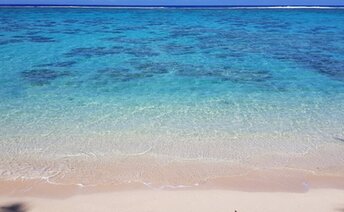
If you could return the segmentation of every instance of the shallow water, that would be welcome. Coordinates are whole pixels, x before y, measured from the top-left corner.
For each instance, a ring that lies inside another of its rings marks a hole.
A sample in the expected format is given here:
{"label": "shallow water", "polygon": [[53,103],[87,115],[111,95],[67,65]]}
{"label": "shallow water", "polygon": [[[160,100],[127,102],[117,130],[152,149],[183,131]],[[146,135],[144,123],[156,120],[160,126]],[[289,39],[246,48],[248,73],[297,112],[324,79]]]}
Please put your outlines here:
{"label": "shallow water", "polygon": [[[188,160],[203,163],[216,162],[259,168],[289,168],[313,170],[325,173],[344,175],[344,10],[278,10],[253,9],[249,10],[198,10],[166,9],[140,10],[128,9],[18,9],[0,8],[0,174],[3,179],[49,177],[59,175],[58,181],[78,170],[74,175],[83,179],[95,174],[88,169],[99,170],[108,163],[117,170],[128,162],[128,167],[134,164],[135,170],[120,169],[122,173],[110,173],[103,181],[120,181],[141,180],[142,172],[149,172],[172,162]],[[197,176],[197,180],[213,175],[220,176],[229,173],[202,167],[202,171],[194,170],[175,174],[175,179]],[[148,157],[165,164],[147,165]],[[138,156],[147,159],[136,160]],[[89,162],[93,166],[82,165]]]}

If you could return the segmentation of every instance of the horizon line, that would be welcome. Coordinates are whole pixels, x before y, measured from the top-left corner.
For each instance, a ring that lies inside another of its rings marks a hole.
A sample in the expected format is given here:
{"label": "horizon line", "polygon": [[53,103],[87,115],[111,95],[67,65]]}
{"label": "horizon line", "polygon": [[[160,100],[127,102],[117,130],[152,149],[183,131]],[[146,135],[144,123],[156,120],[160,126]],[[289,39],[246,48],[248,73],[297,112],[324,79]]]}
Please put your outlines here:
{"label": "horizon line", "polygon": [[289,8],[329,8],[344,7],[344,5],[289,5],[285,4],[277,5],[165,5],[161,4],[151,5],[130,5],[118,4],[108,5],[94,4],[96,5],[90,4],[0,4],[0,7],[110,7],[117,8],[115,7],[121,8],[119,7],[132,8],[157,8],[161,7],[166,8],[206,8],[204,7],[213,8],[248,8]]}

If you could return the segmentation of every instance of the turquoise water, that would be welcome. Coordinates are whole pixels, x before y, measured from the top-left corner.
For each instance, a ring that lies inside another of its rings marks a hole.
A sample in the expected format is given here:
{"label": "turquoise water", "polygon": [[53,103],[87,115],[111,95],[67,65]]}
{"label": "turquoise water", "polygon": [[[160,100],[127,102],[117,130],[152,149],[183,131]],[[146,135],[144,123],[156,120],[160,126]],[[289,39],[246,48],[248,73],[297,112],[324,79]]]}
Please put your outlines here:
{"label": "turquoise water", "polygon": [[[337,171],[344,168],[344,10],[292,9],[211,10],[155,9],[150,10],[130,9],[22,9],[0,8],[0,173],[2,178],[33,178],[70,174],[75,161],[79,163],[91,160],[93,164],[122,163],[118,158],[152,157],[158,160],[175,161],[223,162],[227,164],[240,164],[250,167],[290,167],[310,170]],[[137,173],[125,175],[126,180],[138,179]]]}

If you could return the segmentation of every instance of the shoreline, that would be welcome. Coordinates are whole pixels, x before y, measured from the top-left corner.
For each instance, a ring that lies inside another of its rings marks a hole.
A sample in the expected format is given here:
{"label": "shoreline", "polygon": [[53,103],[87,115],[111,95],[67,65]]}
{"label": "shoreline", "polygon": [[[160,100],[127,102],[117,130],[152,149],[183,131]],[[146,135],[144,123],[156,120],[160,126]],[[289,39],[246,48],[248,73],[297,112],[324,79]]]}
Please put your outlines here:
{"label": "shoreline", "polygon": [[0,197],[12,197],[67,198],[77,195],[86,195],[124,191],[133,191],[137,190],[150,191],[202,191],[219,190],[241,192],[249,192],[257,193],[261,192],[272,193],[306,193],[312,190],[333,189],[344,191],[344,175],[339,176],[323,175],[310,172],[300,171],[289,172],[285,170],[270,170],[266,171],[257,171],[248,173],[244,175],[211,178],[192,185],[188,184],[166,184],[150,182],[134,181],[111,183],[112,182],[94,185],[51,183],[43,179],[30,179],[0,180]]}
{"label": "shoreline", "polygon": [[[335,165],[328,156],[326,164],[324,157],[331,153],[321,151],[316,154],[301,155],[297,157],[274,157],[268,156],[256,158],[254,157],[244,163],[225,161],[178,160],[166,157],[155,157],[151,155],[141,154],[128,156],[104,157],[100,161],[98,157],[87,155],[81,155],[77,157],[47,158],[40,158],[35,155],[16,157],[16,161],[9,159],[3,158],[4,161],[12,161],[8,165],[2,164],[1,170],[6,170],[0,180],[0,195],[13,194],[32,195],[55,196],[56,192],[60,196],[68,196],[78,193],[87,194],[97,192],[140,189],[155,190],[204,190],[219,189],[249,192],[306,192],[312,189],[344,189],[344,169],[340,163]],[[318,161],[320,155],[323,155],[322,164],[312,164],[311,161]]]}

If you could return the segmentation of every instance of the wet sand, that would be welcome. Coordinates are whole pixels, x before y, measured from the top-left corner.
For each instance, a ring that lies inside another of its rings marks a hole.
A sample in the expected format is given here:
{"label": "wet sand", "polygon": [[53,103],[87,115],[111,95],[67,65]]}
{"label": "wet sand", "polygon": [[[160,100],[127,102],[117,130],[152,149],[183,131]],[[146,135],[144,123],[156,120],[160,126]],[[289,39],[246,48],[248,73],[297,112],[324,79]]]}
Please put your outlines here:
{"label": "wet sand", "polygon": [[[278,212],[283,211],[290,212],[294,211],[311,212],[344,211],[344,173],[341,166],[335,167],[305,169],[294,167],[277,168],[267,167],[251,168],[243,166],[217,162],[213,163],[196,163],[191,161],[160,163],[153,159],[143,162],[143,157],[139,156],[134,159],[126,159],[126,163],[114,165],[110,163],[103,163],[83,161],[73,165],[75,169],[68,175],[54,175],[50,177],[39,179],[22,178],[0,180],[0,207],[14,207],[16,212],[27,211],[121,211],[161,211],[168,212],[182,211],[191,212],[214,211],[218,212],[225,211],[265,211]],[[138,174],[136,179],[125,181],[121,180],[108,181],[108,177],[121,176],[126,177],[128,173],[132,176]],[[146,166],[139,166],[138,160],[140,160]]]}

